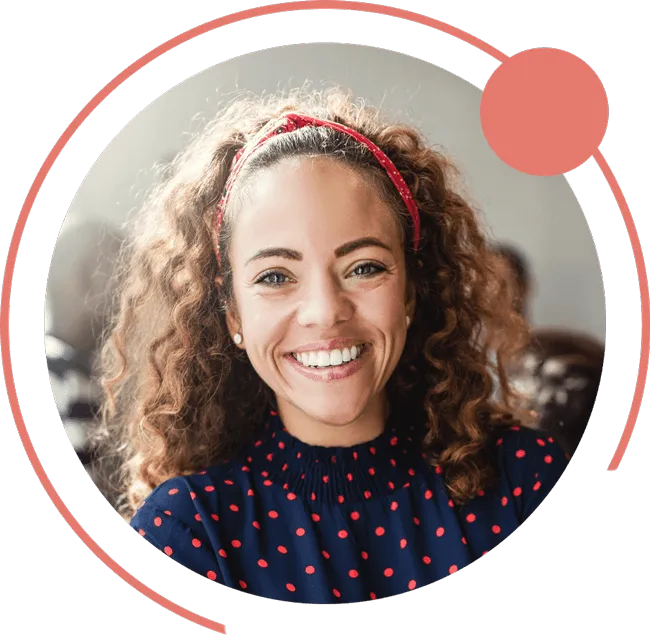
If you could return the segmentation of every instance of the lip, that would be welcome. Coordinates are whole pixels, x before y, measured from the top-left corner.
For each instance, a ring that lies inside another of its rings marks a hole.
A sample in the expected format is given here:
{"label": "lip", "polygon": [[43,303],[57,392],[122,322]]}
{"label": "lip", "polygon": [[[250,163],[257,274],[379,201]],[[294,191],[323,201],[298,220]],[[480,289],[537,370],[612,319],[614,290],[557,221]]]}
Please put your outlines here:
{"label": "lip", "polygon": [[363,344],[365,343],[362,339],[339,338],[334,339],[317,341],[293,349],[287,354],[295,353],[325,351],[330,351],[335,349],[350,348],[355,345]]}
{"label": "lip", "polygon": [[296,371],[305,377],[313,380],[326,382],[339,380],[347,378],[353,375],[359,371],[365,362],[370,346],[366,345],[360,357],[343,365],[337,366],[330,366],[321,368],[315,367],[306,367],[300,362],[294,358],[292,354],[285,355],[284,357],[288,363],[294,367]]}

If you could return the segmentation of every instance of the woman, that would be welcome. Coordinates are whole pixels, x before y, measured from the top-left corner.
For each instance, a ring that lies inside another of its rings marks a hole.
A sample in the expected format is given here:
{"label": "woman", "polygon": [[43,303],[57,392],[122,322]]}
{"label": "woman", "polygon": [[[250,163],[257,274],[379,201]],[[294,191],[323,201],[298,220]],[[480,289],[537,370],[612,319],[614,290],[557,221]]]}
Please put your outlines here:
{"label": "woman", "polygon": [[[558,479],[567,461],[553,440],[515,426],[519,414],[502,367],[526,339],[526,323],[515,313],[473,210],[454,189],[454,168],[411,127],[384,122],[377,112],[335,91],[324,95],[294,93],[287,99],[243,100],[228,107],[175,163],[172,176],[149,199],[130,254],[120,312],[105,351],[106,381],[105,437],[117,440],[126,460],[121,482],[132,526],[159,550],[210,580],[268,598],[311,603],[352,602],[385,597],[428,584],[461,568],[498,544],[530,515]],[[503,383],[499,403],[492,398],[494,371]]]}

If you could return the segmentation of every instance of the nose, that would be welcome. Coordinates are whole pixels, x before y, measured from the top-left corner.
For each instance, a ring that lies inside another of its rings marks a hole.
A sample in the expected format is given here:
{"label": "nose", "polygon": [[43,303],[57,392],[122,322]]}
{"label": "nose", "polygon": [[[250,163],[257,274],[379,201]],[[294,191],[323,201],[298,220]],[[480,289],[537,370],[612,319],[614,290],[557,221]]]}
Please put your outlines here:
{"label": "nose", "polygon": [[346,295],[345,291],[334,277],[330,275],[323,275],[314,278],[305,285],[297,313],[297,320],[300,325],[306,327],[319,327],[323,329],[329,329],[351,318],[354,312],[354,305],[350,298]]}

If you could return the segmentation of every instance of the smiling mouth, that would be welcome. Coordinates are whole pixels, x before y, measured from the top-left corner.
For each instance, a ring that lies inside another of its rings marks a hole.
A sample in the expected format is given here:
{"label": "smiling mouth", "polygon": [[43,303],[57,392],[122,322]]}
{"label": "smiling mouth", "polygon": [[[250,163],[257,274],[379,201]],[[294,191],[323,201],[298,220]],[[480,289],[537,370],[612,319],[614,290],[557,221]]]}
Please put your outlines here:
{"label": "smiling mouth", "polygon": [[291,353],[291,356],[299,363],[306,368],[324,368],[344,366],[361,357],[368,347],[368,344],[359,344],[354,346],[326,351],[312,351],[300,353]]}

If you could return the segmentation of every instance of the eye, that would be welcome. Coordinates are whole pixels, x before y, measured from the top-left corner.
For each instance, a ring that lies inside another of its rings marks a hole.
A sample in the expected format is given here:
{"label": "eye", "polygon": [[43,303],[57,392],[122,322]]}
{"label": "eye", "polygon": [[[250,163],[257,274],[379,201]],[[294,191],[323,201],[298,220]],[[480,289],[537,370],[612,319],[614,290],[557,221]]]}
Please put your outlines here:
{"label": "eye", "polygon": [[370,277],[386,270],[386,268],[376,263],[372,263],[368,262],[357,265],[351,272],[353,276],[358,277]]}
{"label": "eye", "polygon": [[270,271],[265,273],[260,276],[255,280],[254,284],[260,284],[271,287],[277,287],[285,285],[290,279],[287,275],[279,271]]}

